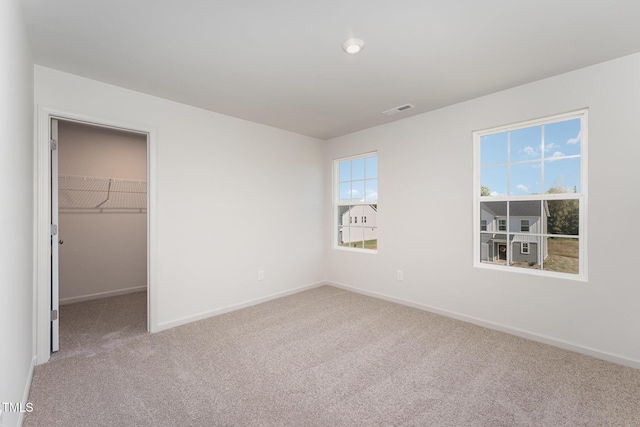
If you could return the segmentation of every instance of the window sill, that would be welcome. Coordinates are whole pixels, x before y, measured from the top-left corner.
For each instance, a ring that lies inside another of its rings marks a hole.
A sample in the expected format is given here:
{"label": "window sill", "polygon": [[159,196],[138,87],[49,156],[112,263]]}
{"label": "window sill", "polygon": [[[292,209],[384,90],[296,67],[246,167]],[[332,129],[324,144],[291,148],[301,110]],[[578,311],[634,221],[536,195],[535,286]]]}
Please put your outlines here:
{"label": "window sill", "polygon": [[352,252],[368,254],[377,254],[379,250],[357,248],[340,246],[335,246],[332,248],[339,251]]}
{"label": "window sill", "polygon": [[588,276],[585,274],[576,274],[557,272],[552,271],[515,267],[509,267],[505,265],[500,265],[483,262],[474,262],[474,267],[491,270],[505,272],[512,272],[518,274],[523,274],[542,277],[549,277],[574,281],[584,282],[588,282]]}

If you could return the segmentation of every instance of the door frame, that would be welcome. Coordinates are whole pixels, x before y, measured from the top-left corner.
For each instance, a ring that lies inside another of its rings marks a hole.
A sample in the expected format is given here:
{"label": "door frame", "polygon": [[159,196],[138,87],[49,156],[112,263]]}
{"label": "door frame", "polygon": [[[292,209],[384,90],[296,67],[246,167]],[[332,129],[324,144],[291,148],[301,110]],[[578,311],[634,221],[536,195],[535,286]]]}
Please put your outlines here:
{"label": "door frame", "polygon": [[[59,234],[56,229],[55,233],[51,232],[51,293],[51,310],[59,313],[59,281],[60,259],[59,255],[60,251],[59,244]],[[59,154],[58,147],[54,150],[50,150],[50,166],[51,170],[50,177],[50,195],[51,201],[50,205],[51,219],[50,223],[59,226],[59,188],[58,184],[59,166]],[[51,352],[57,352],[59,349],[59,322],[57,314],[54,319],[50,321],[50,335],[51,339],[50,346]],[[51,139],[59,142],[59,136],[58,127],[60,120],[56,118],[51,118],[49,122]]]}
{"label": "door frame", "polygon": [[36,113],[36,137],[34,179],[35,194],[34,211],[34,335],[37,364],[47,363],[51,356],[50,312],[51,302],[51,236],[50,232],[51,216],[51,155],[50,146],[51,134],[50,125],[51,119],[80,122],[96,126],[118,129],[147,135],[147,280],[147,330],[152,333],[158,331],[156,274],[157,262],[157,242],[156,175],[156,164],[157,138],[155,128],[149,126],[88,116],[68,111],[63,111],[38,105]]}
{"label": "door frame", "polygon": [[[499,247],[503,245],[507,248],[505,249],[508,250],[508,244],[506,240],[493,240],[493,252],[492,261],[495,262],[501,261],[499,251]],[[506,254],[505,256],[505,262],[506,260]]]}
{"label": "door frame", "polygon": [[[508,248],[507,243],[498,242],[496,243],[497,247],[497,250],[498,260],[502,260],[504,259],[505,263],[507,260],[507,252]],[[501,257],[501,253],[500,248],[503,247],[504,247],[504,258],[502,258]]]}

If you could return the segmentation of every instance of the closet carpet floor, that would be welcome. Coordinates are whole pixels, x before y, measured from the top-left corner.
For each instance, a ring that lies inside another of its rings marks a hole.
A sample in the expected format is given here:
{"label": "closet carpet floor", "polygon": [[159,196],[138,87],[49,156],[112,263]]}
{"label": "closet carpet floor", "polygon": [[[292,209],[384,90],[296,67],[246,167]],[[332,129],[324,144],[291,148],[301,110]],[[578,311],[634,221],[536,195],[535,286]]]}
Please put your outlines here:
{"label": "closet carpet floor", "polygon": [[63,305],[59,308],[60,342],[60,350],[52,355],[51,360],[54,361],[70,357],[95,355],[101,352],[115,349],[134,341],[147,333],[147,292],[143,291],[117,296]]}

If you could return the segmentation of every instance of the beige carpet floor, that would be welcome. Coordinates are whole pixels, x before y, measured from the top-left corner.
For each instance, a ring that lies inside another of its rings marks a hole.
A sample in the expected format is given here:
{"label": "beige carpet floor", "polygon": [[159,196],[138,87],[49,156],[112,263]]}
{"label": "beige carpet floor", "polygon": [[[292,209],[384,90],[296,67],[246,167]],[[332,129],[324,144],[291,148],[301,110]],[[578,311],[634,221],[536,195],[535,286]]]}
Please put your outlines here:
{"label": "beige carpet floor", "polygon": [[[25,426],[546,426],[640,426],[640,371],[426,312],[326,286],[154,334],[128,334],[135,328],[122,326],[110,338],[98,337],[89,351],[78,348],[36,368],[29,399],[35,410],[26,416]],[[77,308],[89,315],[86,322],[89,326],[94,310]]]}
{"label": "beige carpet floor", "polygon": [[52,354],[52,360],[58,360],[64,358],[78,356],[90,356],[122,346],[145,335],[147,330],[147,292],[138,292],[130,294],[59,306],[60,318],[60,351]]}

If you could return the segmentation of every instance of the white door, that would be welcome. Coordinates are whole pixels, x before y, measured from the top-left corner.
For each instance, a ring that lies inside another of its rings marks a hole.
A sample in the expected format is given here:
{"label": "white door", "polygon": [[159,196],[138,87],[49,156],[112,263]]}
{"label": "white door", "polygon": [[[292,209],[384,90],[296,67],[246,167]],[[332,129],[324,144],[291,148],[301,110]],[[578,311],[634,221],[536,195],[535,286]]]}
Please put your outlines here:
{"label": "white door", "polygon": [[51,187],[51,288],[51,352],[57,352],[59,349],[59,322],[58,318],[59,302],[59,250],[58,217],[58,151],[57,147],[58,143],[58,120],[51,119]]}

